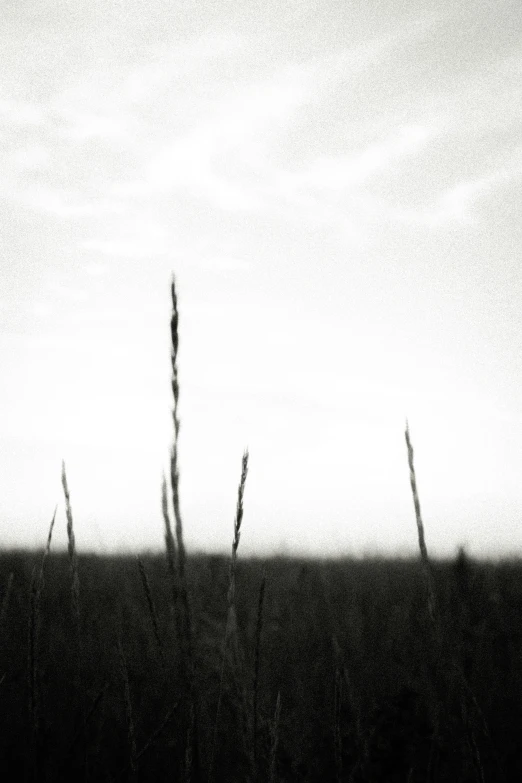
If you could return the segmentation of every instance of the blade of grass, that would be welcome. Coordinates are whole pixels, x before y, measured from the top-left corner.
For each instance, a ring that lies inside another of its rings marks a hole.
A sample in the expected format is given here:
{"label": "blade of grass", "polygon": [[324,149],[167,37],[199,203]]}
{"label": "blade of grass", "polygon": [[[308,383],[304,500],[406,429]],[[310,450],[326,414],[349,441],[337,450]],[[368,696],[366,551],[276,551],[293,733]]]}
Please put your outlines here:
{"label": "blade of grass", "polygon": [[229,584],[227,596],[227,614],[224,634],[219,685],[218,698],[214,723],[208,779],[209,783],[213,780],[215,756],[223,691],[227,646],[229,636],[231,628],[235,626],[235,576],[238,550],[243,512],[243,504],[244,492],[248,470],[248,451],[245,451],[242,458],[242,466],[234,524],[232,550],[229,572]]}

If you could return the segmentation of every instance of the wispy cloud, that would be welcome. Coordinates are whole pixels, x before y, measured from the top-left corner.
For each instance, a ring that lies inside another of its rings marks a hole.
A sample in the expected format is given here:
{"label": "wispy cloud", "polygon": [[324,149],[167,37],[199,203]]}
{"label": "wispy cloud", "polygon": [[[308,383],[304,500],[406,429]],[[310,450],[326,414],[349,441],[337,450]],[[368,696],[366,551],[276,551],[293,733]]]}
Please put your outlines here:
{"label": "wispy cloud", "polygon": [[421,125],[407,125],[397,129],[386,138],[370,145],[353,154],[331,157],[320,156],[297,172],[286,175],[286,181],[296,188],[309,188],[330,191],[338,190],[347,191],[364,184],[376,175],[388,171],[405,157],[417,154],[434,134],[435,130]]}
{"label": "wispy cloud", "polygon": [[129,132],[123,117],[99,113],[76,111],[69,109],[62,113],[63,126],[58,132],[63,138],[81,143],[93,139],[101,139],[105,141],[118,140],[129,137]]}
{"label": "wispy cloud", "polygon": [[83,270],[88,277],[93,278],[102,278],[106,272],[106,268],[104,264],[98,261],[89,261],[84,265]]}
{"label": "wispy cloud", "polygon": [[88,299],[88,295],[86,291],[75,286],[68,285],[57,281],[52,281],[48,283],[47,289],[50,293],[57,298],[65,301],[76,302],[84,302]]}
{"label": "wispy cloud", "polygon": [[474,178],[457,180],[452,186],[435,195],[432,205],[419,209],[412,209],[390,208],[390,213],[400,221],[407,223],[417,223],[435,226],[442,226],[449,223],[459,223],[463,225],[469,225],[475,223],[478,218],[475,209],[483,200],[496,194],[499,189],[509,186],[522,177],[522,148],[517,148],[505,164]]}
{"label": "wispy cloud", "polygon": [[243,211],[260,207],[259,193],[251,181],[266,176],[264,169],[269,139],[282,131],[292,116],[306,101],[308,93],[307,74],[298,68],[289,68],[265,80],[248,83],[229,91],[207,117],[189,132],[168,142],[156,152],[146,166],[142,181],[136,184],[136,192],[152,192],[165,194],[187,189],[193,194],[210,201],[221,209]]}
{"label": "wispy cloud", "polygon": [[16,149],[11,158],[11,162],[14,168],[20,171],[41,171],[48,168],[50,160],[50,154],[48,148],[42,144],[36,143],[31,143]]}
{"label": "wispy cloud", "polygon": [[4,126],[19,127],[32,127],[41,126],[45,121],[45,111],[41,106],[35,103],[19,101],[9,98],[0,98],[0,121]]}
{"label": "wispy cloud", "polygon": [[122,213],[122,206],[115,199],[97,198],[91,194],[85,195],[80,190],[76,190],[57,187],[50,185],[31,183],[17,193],[13,194],[13,199],[28,208],[62,219],[70,219]]}
{"label": "wispy cloud", "polygon": [[208,271],[219,273],[234,273],[247,271],[252,266],[250,262],[244,258],[229,256],[222,256],[215,254],[200,258],[195,259],[196,266]]}
{"label": "wispy cloud", "polygon": [[[286,131],[297,119],[306,123],[307,107],[333,100],[337,86],[349,80],[362,78],[369,67],[383,61],[387,54],[404,40],[424,34],[427,23],[397,33],[380,36],[298,64],[287,64],[269,68],[263,78],[244,77],[235,86],[209,102],[209,108],[190,131],[166,143],[149,161],[141,185],[144,190],[167,193],[186,188],[224,209],[241,210],[262,208],[273,194],[275,184],[287,194],[301,177],[303,188],[311,184],[333,186],[335,177],[360,181],[391,159],[422,143],[426,128],[410,126],[400,129],[396,137],[365,151],[359,161],[347,156],[343,159],[319,159],[307,170],[290,176],[273,158],[273,145],[278,146]],[[325,105],[326,116],[331,107]],[[293,207],[297,206],[300,199],[296,198]]]}
{"label": "wispy cloud", "polygon": [[[13,140],[12,168],[5,187],[6,196],[48,214],[69,219],[118,213],[150,198],[160,199],[185,194],[227,212],[270,211],[278,205],[293,214],[312,215],[319,221],[337,220],[334,204],[328,202],[327,193],[353,191],[421,143],[422,128],[405,127],[395,136],[355,153],[335,156],[321,154],[289,171],[284,163],[285,137],[298,121],[307,134],[307,109],[324,104],[326,118],[339,86],[364,77],[368,68],[381,62],[403,42],[425,34],[426,21],[295,63],[268,60],[260,50],[255,31],[243,35],[217,28],[185,41],[146,47],[141,63],[116,62],[108,79],[105,70],[91,65],[78,80],[55,94],[45,107],[4,100],[0,109],[13,122],[22,122],[39,130],[22,145]],[[110,239],[110,250],[126,257],[141,255],[140,246],[129,247],[123,239]],[[47,166],[46,182],[32,182],[28,175]],[[172,128],[177,126],[184,130],[173,135]],[[64,182],[74,180],[74,189]]]}
{"label": "wispy cloud", "polygon": [[125,232],[119,235],[102,238],[92,238],[81,242],[79,246],[81,250],[101,256],[124,259],[138,259],[147,257],[164,255],[170,251],[171,239],[169,232],[162,224],[150,219],[143,218],[137,222],[128,226]]}
{"label": "wispy cloud", "polygon": [[128,70],[124,77],[120,95],[127,102],[135,106],[144,103],[149,104],[170,90],[179,93],[182,86],[193,79],[196,72],[206,68],[215,68],[224,62],[237,63],[238,58],[246,56],[247,52],[244,38],[235,32],[218,30],[210,30],[186,41],[169,41],[162,45],[148,49],[145,58]]}
{"label": "wispy cloud", "polygon": [[[400,177],[403,162],[418,160],[420,169],[434,138],[464,126],[459,119],[467,101],[479,111],[479,98],[473,98],[473,81],[454,95],[444,109],[444,100],[427,96],[433,107],[430,117],[402,112],[386,99],[386,62],[406,62],[412,56],[407,47],[430,36],[440,20],[435,15],[296,63],[261,58],[255,31],[240,34],[218,28],[184,41],[145,47],[141,62],[118,61],[109,74],[93,65],[43,105],[6,99],[0,101],[0,119],[8,128],[23,127],[26,138],[10,138],[9,171],[3,187],[4,196],[55,217],[70,219],[125,214],[135,216],[138,205],[152,198],[158,201],[186,195],[225,212],[285,213],[288,217],[334,224],[356,235],[366,219],[393,212],[400,221],[439,222],[468,219],[473,204],[496,185],[486,172],[456,172],[455,184],[442,190],[427,179],[419,199],[426,205],[413,209],[386,200],[380,190],[385,177]],[[164,253],[162,242],[152,237],[136,241],[116,236],[102,236],[89,246],[93,252],[140,258],[148,240],[156,253]],[[384,94],[381,115],[365,117],[364,111],[347,106],[346,118],[332,130],[338,104],[345,101],[351,85],[366,86],[369,95]],[[490,93],[501,72],[512,86],[521,58],[509,56],[489,79],[480,76],[475,86]],[[288,139],[299,134],[311,142],[296,155]],[[31,179],[34,172],[46,173],[42,182]],[[344,128],[351,127],[351,136],[341,143]]]}

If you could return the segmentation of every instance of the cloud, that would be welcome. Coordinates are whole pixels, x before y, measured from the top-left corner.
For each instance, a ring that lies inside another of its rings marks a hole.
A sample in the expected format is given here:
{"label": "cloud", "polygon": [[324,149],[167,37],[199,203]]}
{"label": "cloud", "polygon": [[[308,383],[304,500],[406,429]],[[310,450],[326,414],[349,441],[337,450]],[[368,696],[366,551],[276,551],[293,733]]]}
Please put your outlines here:
{"label": "cloud", "polygon": [[55,188],[43,185],[32,185],[27,188],[20,199],[25,205],[35,210],[53,215],[62,218],[71,218],[94,214],[94,206],[82,200],[79,193],[64,189]]}
{"label": "cloud", "polygon": [[322,156],[317,158],[300,171],[286,176],[286,181],[294,187],[304,187],[325,190],[347,190],[364,184],[375,175],[389,170],[403,158],[417,154],[434,134],[434,130],[421,125],[407,125],[399,128],[382,141],[371,144],[355,154],[331,157]]}
{"label": "cloud", "polygon": [[88,298],[86,291],[57,281],[50,281],[47,286],[48,291],[57,298],[65,301],[82,302],[86,301]]}
{"label": "cloud", "polygon": [[369,241],[365,226],[383,211],[380,198],[374,196],[373,192],[383,176],[392,174],[399,175],[402,161],[414,158],[424,151],[428,144],[439,132],[435,127],[421,124],[409,124],[400,126],[383,138],[349,154],[328,156],[320,155],[292,170],[267,164],[262,178],[256,185],[258,195],[264,211],[287,219],[336,228],[351,244]]}
{"label": "cloud", "polygon": [[80,111],[74,111],[69,109],[63,111],[61,116],[66,126],[57,132],[63,138],[75,142],[84,142],[91,139],[118,140],[129,137],[129,133],[124,118],[108,114]]}
{"label": "cloud", "polygon": [[156,151],[145,165],[142,179],[116,186],[115,192],[138,196],[152,194],[164,195],[186,190],[195,196],[209,201],[219,208],[232,211],[241,211],[255,209],[261,206],[257,187],[251,181],[266,176],[265,168],[269,139],[283,129],[296,110],[306,102],[308,91],[306,75],[301,69],[289,67],[265,80],[248,82],[227,92],[213,107],[211,112],[188,132],[165,143]]}
{"label": "cloud", "polygon": [[199,267],[205,270],[218,273],[229,273],[242,272],[251,268],[252,264],[243,258],[228,256],[211,255],[207,257],[194,259],[194,263]]}
{"label": "cloud", "polygon": [[77,144],[94,137],[106,141],[120,134],[120,125],[110,119],[87,112],[76,114],[71,112],[66,120],[49,107],[35,107],[10,101],[2,101],[0,107],[0,118],[3,122],[4,135],[0,157],[3,173],[0,183],[0,194],[5,199],[42,213],[66,219],[116,213],[120,211],[120,204],[115,198],[107,198],[105,185],[101,182],[99,161],[104,160],[109,168],[112,161],[110,152],[95,150],[92,157],[78,157]]}
{"label": "cloud", "polygon": [[416,154],[427,142],[434,130],[421,124],[405,124],[387,138],[355,154],[340,156],[321,156],[293,171],[286,170],[274,158],[274,145],[279,146],[289,126],[298,118],[306,134],[307,110],[312,104],[324,106],[326,116],[331,109],[329,104],[338,86],[348,79],[362,77],[370,65],[381,62],[390,51],[404,40],[422,36],[430,25],[425,23],[401,32],[379,37],[299,64],[286,64],[262,78],[244,79],[243,83],[211,100],[210,107],[188,132],[169,141],[153,154],[146,165],[142,179],[117,186],[118,192],[127,196],[166,195],[185,190],[225,211],[271,211],[282,208],[297,217],[300,213],[320,222],[338,222],[348,229],[342,209],[324,199],[326,194],[356,192],[371,176],[393,167],[401,158]]}
{"label": "cloud", "polygon": [[49,321],[54,311],[53,305],[50,302],[41,300],[39,301],[33,302],[27,305],[27,311],[28,315],[33,316],[38,319],[44,321]]}
{"label": "cloud", "polygon": [[450,223],[459,223],[465,225],[473,224],[478,219],[473,210],[481,201],[492,195],[501,188],[508,186],[522,176],[522,147],[516,149],[511,155],[509,161],[499,167],[474,178],[457,180],[453,185],[436,195],[432,206],[424,209],[391,209],[390,214],[400,221],[407,223],[417,223],[435,226]]}
{"label": "cloud", "polygon": [[0,99],[0,121],[4,126],[19,127],[31,127],[41,126],[45,121],[45,112],[42,107],[34,103],[5,99]]}
{"label": "cloud", "polygon": [[134,224],[130,225],[124,235],[102,238],[93,238],[80,243],[80,249],[97,255],[125,259],[137,259],[147,257],[163,255],[171,251],[171,245],[169,233],[165,228],[155,221],[142,219]]}
{"label": "cloud", "polygon": [[449,220],[465,221],[470,219],[470,210],[480,197],[490,191],[493,185],[494,180],[490,177],[483,177],[478,179],[469,181],[461,181],[441,194],[437,200],[437,206],[433,214],[436,223]]}
{"label": "cloud", "polygon": [[407,25],[400,21],[385,33],[379,33],[355,44],[332,51],[317,57],[310,61],[315,73],[316,83],[322,90],[324,83],[345,82],[350,79],[364,77],[372,66],[382,64],[394,56],[394,52],[402,52],[407,45],[426,39],[441,22],[447,17],[447,13],[437,12],[414,20],[410,19]]}
{"label": "cloud", "polygon": [[78,190],[63,188],[42,184],[33,184],[20,188],[18,193],[12,197],[25,207],[59,218],[69,219],[121,213],[121,206],[116,201],[104,198],[86,197]]}
{"label": "cloud", "polygon": [[236,62],[239,57],[245,56],[245,42],[242,36],[230,31],[216,30],[209,30],[184,42],[172,40],[158,47],[148,48],[146,59],[133,67],[124,77],[121,95],[132,104],[148,103],[172,88],[173,81],[178,88],[195,76],[194,72],[202,68],[215,68],[221,62]]}
{"label": "cloud", "polygon": [[106,272],[106,268],[104,264],[98,261],[92,261],[85,264],[83,268],[84,272],[91,278],[100,278],[104,276]]}
{"label": "cloud", "polygon": [[[271,143],[279,139],[299,111],[304,113],[308,104],[320,102],[336,83],[362,74],[369,64],[379,61],[390,48],[398,45],[397,35],[381,37],[301,64],[287,64],[263,78],[250,79],[213,102],[211,111],[187,133],[168,142],[151,159],[146,168],[143,189],[158,193],[168,193],[184,188],[224,209],[239,210],[260,209],[275,180],[290,193],[290,178],[271,163]],[[362,181],[371,171],[383,166],[393,158],[408,153],[421,144],[427,131],[419,126],[404,126],[393,139],[364,152],[360,160],[317,160],[315,168],[302,174],[303,186],[324,184],[325,179],[331,187],[335,177]],[[408,31],[409,37],[419,32]]]}
{"label": "cloud", "polygon": [[[338,226],[353,236],[360,234],[361,223],[387,209],[372,192],[384,176],[399,175],[402,163],[422,153],[438,130],[438,120],[398,121],[386,101],[381,115],[368,117],[362,112],[345,124],[352,129],[352,140],[342,144],[343,120],[333,132],[330,121],[351,84],[385,90],[386,79],[382,72],[388,57],[392,63],[406,43],[426,37],[438,20],[431,17],[292,65],[282,59],[270,61],[255,30],[240,36],[217,28],[183,42],[169,41],[158,46],[145,46],[137,64],[126,55],[108,70],[94,65],[42,107],[9,100],[0,101],[0,115],[35,131],[34,135],[15,147],[5,191],[7,196],[42,212],[67,219],[120,214],[145,201],[186,195],[226,212],[263,212]],[[395,210],[399,220],[463,220],[477,196],[479,185],[468,184],[464,181],[436,198],[431,208],[414,212]],[[140,258],[144,253],[142,240],[100,236],[86,248],[100,254]],[[313,142],[298,160],[290,137],[299,138]],[[357,150],[353,140],[360,133],[373,141]],[[30,173],[46,170],[46,183],[31,182]],[[336,153],[330,154],[328,139],[323,139],[321,127],[326,129]],[[152,239],[154,252],[164,253],[162,242]],[[394,129],[388,133],[377,132],[384,126]]]}
{"label": "cloud", "polygon": [[42,144],[34,143],[19,147],[13,154],[11,158],[11,162],[14,167],[20,171],[41,171],[48,168],[49,164],[50,156],[49,150]]}
{"label": "cloud", "polygon": [[[396,149],[374,148],[361,153],[360,159],[319,157],[304,171],[289,174],[275,160],[274,151],[297,116],[306,123],[306,106],[320,104],[348,79],[361,77],[370,65],[381,61],[402,39],[420,34],[415,25],[401,32],[380,36],[297,64],[269,61],[254,31],[244,36],[217,29],[184,41],[144,47],[142,61],[135,65],[127,58],[114,64],[110,71],[91,65],[77,81],[53,96],[45,107],[3,100],[0,112],[38,130],[38,134],[14,149],[6,194],[32,208],[65,219],[120,213],[133,202],[185,193],[227,212],[272,211],[274,198],[292,213],[313,214],[318,221],[331,220],[333,205],[319,203],[318,190],[339,190],[360,183],[401,154],[400,147],[413,143],[414,128],[388,143]],[[126,258],[143,254],[140,246],[126,244],[125,238],[100,239],[95,252],[109,251]],[[34,183],[27,175],[47,166],[47,182]],[[176,124],[184,130],[168,138]],[[78,145],[87,146],[79,158]]]}

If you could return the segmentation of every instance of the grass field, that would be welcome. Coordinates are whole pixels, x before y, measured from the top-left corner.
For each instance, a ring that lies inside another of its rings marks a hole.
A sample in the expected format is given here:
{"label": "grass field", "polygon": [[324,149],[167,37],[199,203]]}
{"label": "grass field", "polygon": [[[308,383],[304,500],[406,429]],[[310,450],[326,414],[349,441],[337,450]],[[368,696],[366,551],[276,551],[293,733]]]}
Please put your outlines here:
{"label": "grass field", "polygon": [[427,551],[416,483],[412,445],[406,428],[406,442],[420,554],[419,560],[368,560],[241,559],[240,545],[243,499],[248,470],[248,453],[242,459],[230,557],[186,554],[178,488],[178,315],[176,293],[173,283],[172,344],[173,442],[169,483],[163,485],[165,553],[138,558],[79,554],[65,468],[62,475],[67,520],[68,552],[51,553],[54,517],[42,552],[0,552],[0,773],[4,780],[51,781],[245,781],[419,782],[516,781],[522,773],[522,622],[522,563],[472,563],[462,550],[453,562],[432,562]]}
{"label": "grass field", "polygon": [[[343,560],[335,562],[280,559],[237,562],[234,621],[229,623],[225,657],[223,653],[230,568],[226,558],[202,556],[187,559],[187,574],[193,627],[194,689],[189,689],[177,630],[167,561],[159,556],[144,557],[141,570],[136,559],[79,556],[80,600],[79,630],[71,595],[71,567],[67,554],[48,557],[36,624],[32,615],[31,578],[41,559],[34,553],[11,552],[0,556],[0,575],[3,599],[0,662],[0,769],[9,779],[84,780],[208,780],[213,754],[213,780],[348,781],[421,781],[514,780],[521,769],[522,684],[520,675],[522,591],[522,566],[469,563],[465,558],[435,565],[435,577],[443,632],[440,645],[434,641],[426,600],[424,577],[418,563],[411,561]],[[261,620],[259,616],[259,592],[265,581]],[[198,743],[194,753],[196,716]]]}

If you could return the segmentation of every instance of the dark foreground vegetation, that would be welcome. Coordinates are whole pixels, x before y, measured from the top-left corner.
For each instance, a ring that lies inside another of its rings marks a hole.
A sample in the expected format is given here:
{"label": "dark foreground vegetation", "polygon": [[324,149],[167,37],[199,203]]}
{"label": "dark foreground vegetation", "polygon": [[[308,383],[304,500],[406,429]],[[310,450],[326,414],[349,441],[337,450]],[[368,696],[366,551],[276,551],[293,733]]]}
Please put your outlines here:
{"label": "dark foreground vegetation", "polygon": [[[0,775],[3,780],[184,781],[516,781],[522,772],[522,564],[472,563],[463,553],[452,562],[433,564],[438,619],[430,617],[425,575],[419,561],[375,560],[308,561],[292,559],[238,560],[233,581],[226,557],[192,556],[186,561],[186,593],[173,581],[166,556],[118,557],[79,556],[74,567],[68,554],[49,554],[42,564],[42,553],[7,552],[0,555]],[[184,600],[189,608],[188,623],[180,620]]]}

